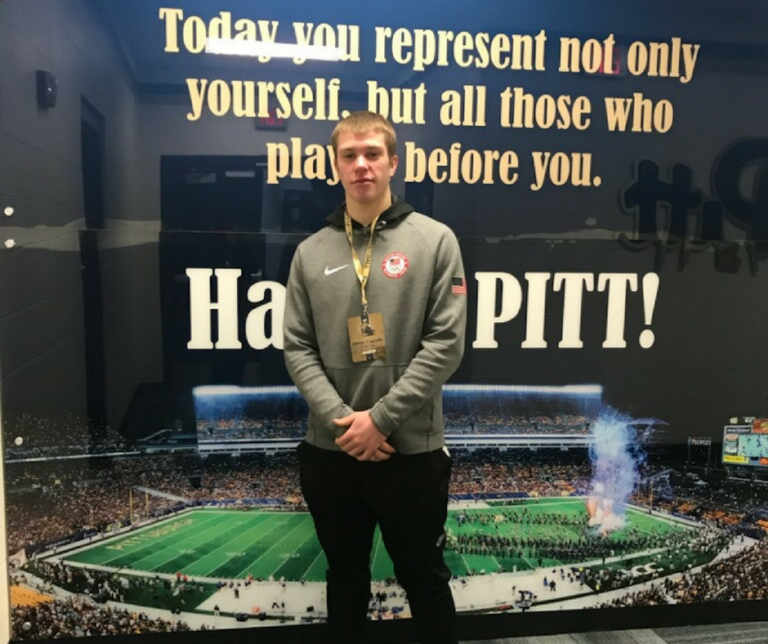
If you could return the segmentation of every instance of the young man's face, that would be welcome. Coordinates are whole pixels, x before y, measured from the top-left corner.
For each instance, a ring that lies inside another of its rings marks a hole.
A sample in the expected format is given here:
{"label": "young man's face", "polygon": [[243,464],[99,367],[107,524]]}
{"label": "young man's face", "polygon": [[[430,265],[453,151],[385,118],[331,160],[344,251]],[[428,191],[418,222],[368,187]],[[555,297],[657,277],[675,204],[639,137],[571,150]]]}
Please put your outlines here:
{"label": "young man's face", "polygon": [[389,157],[383,133],[371,131],[363,133],[341,132],[338,138],[335,164],[341,182],[345,190],[347,201],[365,205],[380,205],[382,209],[387,208],[391,197],[389,183],[397,167],[398,159],[396,155]]}

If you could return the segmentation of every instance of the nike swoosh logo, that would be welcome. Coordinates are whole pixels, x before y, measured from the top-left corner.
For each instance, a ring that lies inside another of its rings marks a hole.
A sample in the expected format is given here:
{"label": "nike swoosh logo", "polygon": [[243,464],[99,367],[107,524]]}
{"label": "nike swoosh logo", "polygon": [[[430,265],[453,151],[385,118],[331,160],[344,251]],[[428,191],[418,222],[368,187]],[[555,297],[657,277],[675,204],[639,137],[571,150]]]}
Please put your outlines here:
{"label": "nike swoosh logo", "polygon": [[331,275],[347,267],[350,264],[345,264],[345,265],[331,269],[326,266],[324,273],[327,276]]}

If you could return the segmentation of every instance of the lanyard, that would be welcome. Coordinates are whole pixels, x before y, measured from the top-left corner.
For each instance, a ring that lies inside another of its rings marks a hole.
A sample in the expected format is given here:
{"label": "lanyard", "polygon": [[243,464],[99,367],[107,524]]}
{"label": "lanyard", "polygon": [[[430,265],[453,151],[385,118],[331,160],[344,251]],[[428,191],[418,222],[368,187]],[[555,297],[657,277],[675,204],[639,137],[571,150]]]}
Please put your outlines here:
{"label": "lanyard", "polygon": [[368,318],[367,304],[368,304],[365,290],[369,278],[372,259],[373,240],[376,224],[379,218],[379,215],[373,220],[370,226],[370,236],[362,265],[354,246],[352,222],[350,215],[345,211],[344,221],[347,236],[352,252],[353,261],[356,274],[361,286],[361,294],[363,310],[363,318]]}

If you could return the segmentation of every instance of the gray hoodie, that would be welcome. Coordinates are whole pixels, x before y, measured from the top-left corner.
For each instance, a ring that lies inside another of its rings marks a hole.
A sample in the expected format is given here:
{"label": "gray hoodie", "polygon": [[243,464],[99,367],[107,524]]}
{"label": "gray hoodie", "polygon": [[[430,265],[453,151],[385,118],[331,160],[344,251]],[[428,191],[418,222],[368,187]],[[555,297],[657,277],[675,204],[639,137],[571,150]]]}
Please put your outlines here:
{"label": "gray hoodie", "polygon": [[[284,324],[284,353],[288,372],[310,407],[306,441],[320,448],[340,451],[334,440],[346,430],[335,425],[332,421],[356,411],[370,410],[373,422],[400,454],[414,454],[440,449],[444,444],[441,388],[460,363],[463,354],[467,302],[465,277],[457,239],[448,227],[415,211],[398,197],[380,217],[375,230],[370,276],[366,290],[369,312],[383,314],[387,357],[355,364],[352,359],[346,320],[361,313],[361,294],[343,221],[343,203],[328,219],[329,225],[300,244],[293,258],[287,290]],[[371,230],[357,225],[352,236],[362,262]],[[390,270],[393,253],[398,270]]]}

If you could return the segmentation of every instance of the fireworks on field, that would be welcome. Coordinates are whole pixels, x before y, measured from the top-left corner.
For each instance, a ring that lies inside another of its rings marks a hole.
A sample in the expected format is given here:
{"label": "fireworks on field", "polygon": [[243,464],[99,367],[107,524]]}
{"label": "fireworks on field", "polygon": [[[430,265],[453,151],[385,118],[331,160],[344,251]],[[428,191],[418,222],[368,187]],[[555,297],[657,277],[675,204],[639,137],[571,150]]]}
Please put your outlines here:
{"label": "fireworks on field", "polygon": [[590,526],[594,526],[599,533],[604,536],[610,532],[624,527],[626,523],[626,505],[638,478],[638,464],[641,457],[636,442],[635,433],[629,425],[631,419],[612,410],[608,410],[600,415],[590,428],[594,440],[590,448],[590,457],[593,471],[590,494],[587,504]]}

